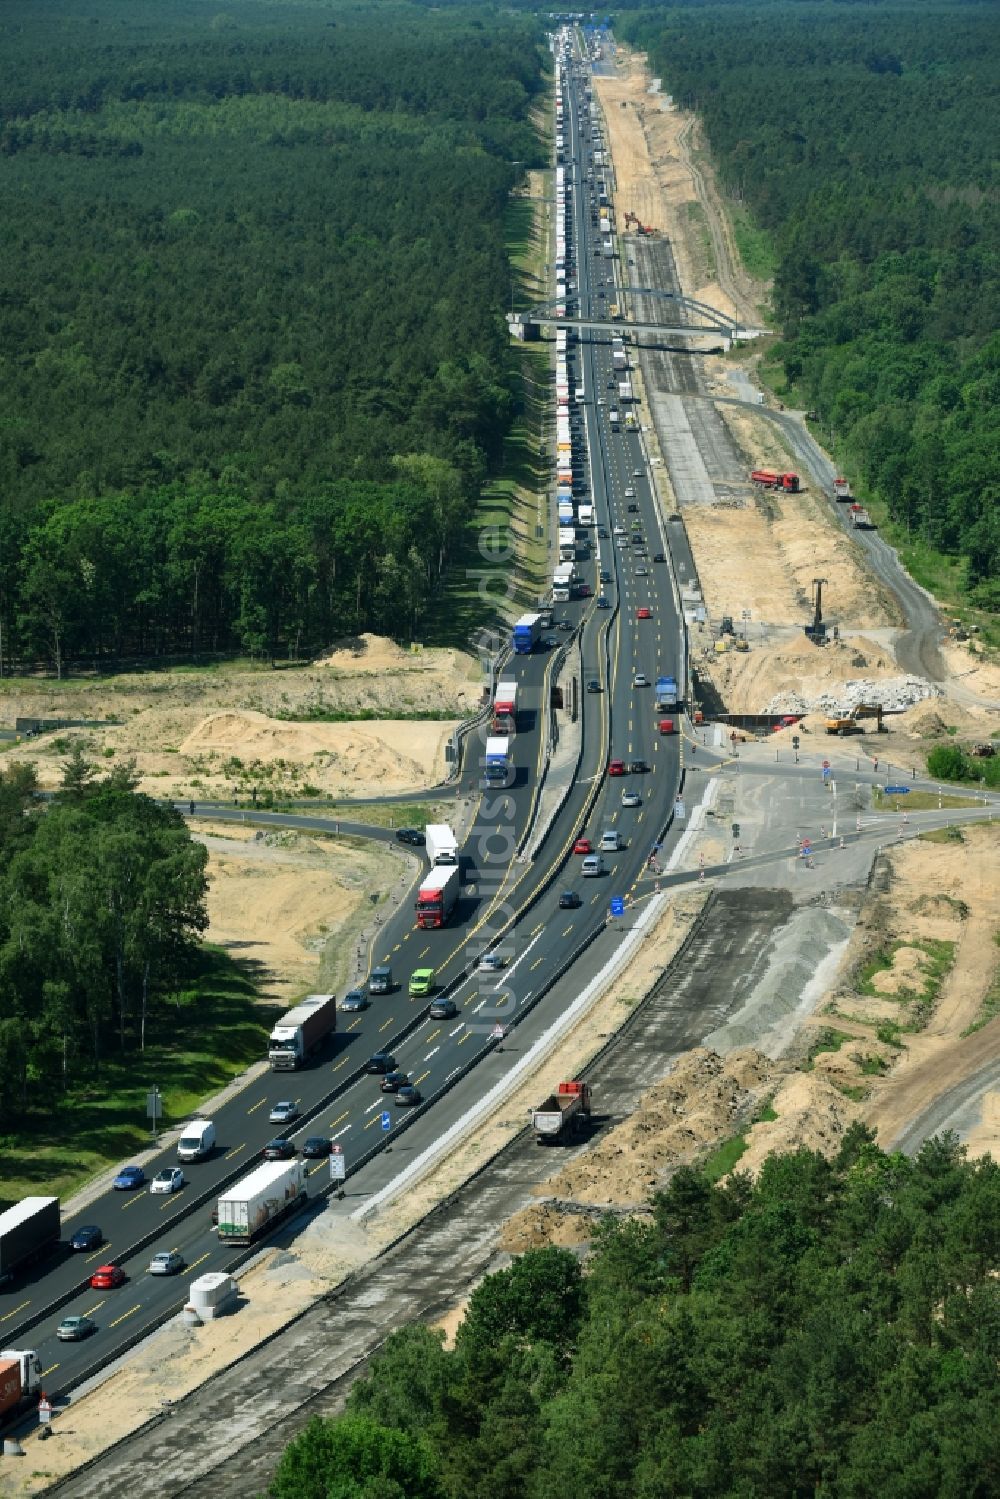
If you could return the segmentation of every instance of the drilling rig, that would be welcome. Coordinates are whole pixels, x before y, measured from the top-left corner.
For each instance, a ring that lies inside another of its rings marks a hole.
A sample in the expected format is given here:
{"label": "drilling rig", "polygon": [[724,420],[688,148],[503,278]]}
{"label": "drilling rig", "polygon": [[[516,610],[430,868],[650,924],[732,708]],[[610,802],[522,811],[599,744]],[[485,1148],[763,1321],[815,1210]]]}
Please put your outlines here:
{"label": "drilling rig", "polygon": [[812,582],[814,611],[813,620],[804,626],[804,634],[817,645],[826,645],[827,637],[826,626],[822,616],[822,587],[828,581],[824,578],[814,578]]}

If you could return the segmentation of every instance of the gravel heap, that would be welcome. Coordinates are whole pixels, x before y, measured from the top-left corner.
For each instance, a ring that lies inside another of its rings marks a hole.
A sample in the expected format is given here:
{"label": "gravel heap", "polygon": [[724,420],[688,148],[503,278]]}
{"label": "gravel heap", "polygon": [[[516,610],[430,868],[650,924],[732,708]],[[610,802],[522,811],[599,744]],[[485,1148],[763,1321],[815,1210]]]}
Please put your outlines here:
{"label": "gravel heap", "polygon": [[791,712],[802,713],[818,711],[835,714],[849,711],[858,705],[880,703],[886,712],[901,712],[928,698],[940,695],[940,689],[920,677],[910,676],[900,676],[880,679],[854,679],[839,683],[831,690],[810,698],[793,691],[780,692],[772,698],[764,711],[771,714]]}

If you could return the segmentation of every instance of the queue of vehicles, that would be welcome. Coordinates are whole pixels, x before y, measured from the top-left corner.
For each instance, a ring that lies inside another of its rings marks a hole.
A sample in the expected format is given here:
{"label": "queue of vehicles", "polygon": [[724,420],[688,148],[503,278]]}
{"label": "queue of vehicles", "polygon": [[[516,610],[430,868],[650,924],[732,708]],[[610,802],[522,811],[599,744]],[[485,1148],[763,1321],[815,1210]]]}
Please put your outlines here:
{"label": "queue of vehicles", "polygon": [[[261,1163],[219,1195],[214,1215],[220,1243],[239,1246],[254,1243],[306,1201],[303,1160],[329,1153],[331,1142],[323,1136],[310,1136],[297,1151],[294,1142],[287,1142],[292,1155]],[[336,1031],[336,1003],[331,995],[315,995],[295,1006],[274,1026],[267,1050],[272,1071],[293,1071],[303,1067]],[[560,1085],[554,1109],[544,1105],[533,1112],[532,1125],[539,1137],[556,1138],[577,1127],[589,1115],[590,1101],[586,1084]],[[452,831],[429,828],[413,841],[425,842],[430,873],[443,880],[445,890],[458,890],[461,878],[457,844]],[[419,1090],[386,1052],[381,1059],[386,1065],[368,1069],[380,1076],[379,1088],[404,1108],[422,1101]],[[177,1159],[194,1162],[211,1158],[217,1148],[213,1121],[202,1120],[184,1128]],[[510,739],[517,726],[517,683],[500,682],[493,701],[493,739]],[[532,650],[544,636],[543,614],[523,616],[515,625],[513,645],[517,653]],[[367,1004],[369,996],[396,989],[388,964],[373,969],[366,990],[350,991]],[[178,1274],[184,1267],[184,1257],[175,1251],[159,1251],[148,1266],[150,1275]],[[415,969],[407,986],[411,997],[430,997],[435,985],[434,970]],[[452,1019],[459,1011],[447,995],[432,1000],[426,1012],[431,1019]],[[31,1385],[33,1367],[29,1350],[18,1360],[18,1392]],[[602,852],[615,852],[623,845],[619,834],[607,832],[594,856],[603,870]],[[153,1180],[168,1177],[170,1194],[186,1185],[182,1171],[165,1168]],[[94,1275],[106,1274],[109,1289],[126,1276],[120,1265],[99,1266]],[[78,1315],[75,1334],[67,1327],[65,1341],[90,1335],[85,1314]],[[593,506],[582,504],[573,519],[585,527],[594,523]],[[558,902],[561,909],[577,909],[581,903],[575,892],[563,892]],[[567,470],[563,451],[558,458],[560,476],[573,483],[572,462]],[[504,963],[483,960],[482,973],[498,974]],[[146,1184],[140,1167],[128,1186]],[[294,1123],[293,1102],[281,1123]],[[547,1115],[560,1123],[548,1128],[542,1122]],[[500,691],[514,687],[508,698]]]}

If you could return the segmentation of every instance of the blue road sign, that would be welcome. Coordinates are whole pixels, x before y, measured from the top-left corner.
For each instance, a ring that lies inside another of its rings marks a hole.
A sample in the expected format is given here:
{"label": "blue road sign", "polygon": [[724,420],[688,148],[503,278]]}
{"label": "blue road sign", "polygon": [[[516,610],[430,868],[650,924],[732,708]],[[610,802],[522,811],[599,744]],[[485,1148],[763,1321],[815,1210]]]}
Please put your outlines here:
{"label": "blue road sign", "polygon": [[885,794],[890,795],[902,795],[909,794],[911,788],[907,786],[897,785],[893,785],[884,787]]}
{"label": "blue road sign", "polygon": [[390,1112],[386,1110],[381,1112],[381,1127],[383,1131],[388,1131],[391,1127],[391,1116]]}
{"label": "blue road sign", "polygon": [[611,914],[614,918],[623,916],[625,907],[624,898],[619,896],[611,897],[610,906]]}

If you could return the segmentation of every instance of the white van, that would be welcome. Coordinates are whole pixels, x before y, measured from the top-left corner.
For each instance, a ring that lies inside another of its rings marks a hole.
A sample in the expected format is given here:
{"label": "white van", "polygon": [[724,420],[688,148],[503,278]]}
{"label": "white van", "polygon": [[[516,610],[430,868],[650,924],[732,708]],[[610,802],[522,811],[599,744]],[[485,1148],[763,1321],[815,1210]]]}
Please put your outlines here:
{"label": "white van", "polygon": [[600,844],[600,848],[602,852],[618,852],[623,846],[621,836],[617,830],[607,830],[602,833]]}
{"label": "white van", "polygon": [[185,1126],[177,1148],[178,1159],[183,1162],[196,1162],[209,1156],[216,1145],[216,1130],[213,1122],[208,1120],[195,1120]]}
{"label": "white van", "polygon": [[593,854],[585,856],[582,863],[582,877],[594,877],[602,875],[604,872],[603,860],[599,854]]}

